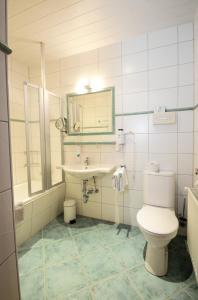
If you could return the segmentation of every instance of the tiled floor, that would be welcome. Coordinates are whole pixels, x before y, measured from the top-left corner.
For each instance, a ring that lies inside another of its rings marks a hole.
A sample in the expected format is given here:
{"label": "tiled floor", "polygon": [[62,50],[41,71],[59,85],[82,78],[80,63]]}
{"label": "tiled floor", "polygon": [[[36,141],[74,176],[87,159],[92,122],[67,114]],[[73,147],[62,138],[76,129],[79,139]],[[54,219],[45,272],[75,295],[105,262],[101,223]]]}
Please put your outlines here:
{"label": "tiled floor", "polygon": [[30,240],[23,244],[18,251],[22,300],[62,300],[71,299],[86,300],[90,299],[99,300],[134,300],[138,299],[153,300],[161,300],[165,299],[176,300],[187,300],[198,299],[198,287],[195,282],[189,257],[187,253],[184,239],[179,237],[172,241],[169,248],[169,271],[168,275],[162,278],[155,277],[145,271],[144,266],[143,254],[145,249],[145,242],[143,236],[136,227],[132,228],[123,225],[118,227],[116,225],[88,218],[79,217],[76,224],[67,226],[64,224],[62,215],[49,224],[39,233]]}

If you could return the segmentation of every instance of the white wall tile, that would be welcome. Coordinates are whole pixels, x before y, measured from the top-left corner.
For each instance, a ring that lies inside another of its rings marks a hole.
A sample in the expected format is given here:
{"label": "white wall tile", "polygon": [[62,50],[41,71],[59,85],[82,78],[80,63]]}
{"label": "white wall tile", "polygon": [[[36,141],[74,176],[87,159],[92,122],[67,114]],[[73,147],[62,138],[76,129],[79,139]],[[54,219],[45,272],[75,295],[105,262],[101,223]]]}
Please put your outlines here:
{"label": "white wall tile", "polygon": [[142,191],[132,190],[128,190],[124,192],[124,207],[132,207],[137,209],[142,207],[143,203],[143,193]]}
{"label": "white wall tile", "polygon": [[116,114],[123,113],[123,96],[121,95],[115,95],[115,112]]}
{"label": "white wall tile", "polygon": [[154,153],[150,153],[149,158],[152,161],[157,161],[160,165],[160,170],[172,171],[176,173],[177,173],[177,154],[168,154],[162,153],[164,154]]}
{"label": "white wall tile", "polygon": [[81,188],[82,190],[81,184],[77,184],[69,183],[67,186],[66,190],[67,194],[67,199],[71,199],[69,198],[73,199],[80,200],[82,199],[82,195]]}
{"label": "white wall tile", "polygon": [[[128,177],[128,186],[129,190],[137,190],[142,191],[143,189],[143,172],[137,172],[131,171],[127,171]],[[127,170],[128,170],[128,166],[126,165],[127,166]]]}
{"label": "white wall tile", "polygon": [[194,71],[193,64],[191,63],[187,64],[184,64],[179,66],[179,84],[180,86],[187,85],[192,85],[194,81]]}
{"label": "white wall tile", "polygon": [[112,205],[116,205],[123,206],[123,195],[122,193],[118,193],[118,194],[112,189],[112,185],[111,187],[102,187],[102,203],[104,203]]}
{"label": "white wall tile", "polygon": [[137,133],[134,135],[126,135],[126,141],[124,149],[125,149],[125,152],[133,152],[137,153],[140,152],[147,153],[148,151],[148,134],[137,134]]}
{"label": "white wall tile", "polygon": [[105,77],[117,76],[121,75],[122,71],[121,62],[121,58],[114,58],[116,59],[106,60],[108,61],[103,61],[99,63],[99,72],[100,76]]}
{"label": "white wall tile", "polygon": [[137,72],[146,71],[147,69],[147,53],[145,50],[144,52],[140,52],[135,54],[131,54],[126,56],[123,56],[122,65],[122,70],[123,74],[128,74]]}
{"label": "white wall tile", "polygon": [[193,111],[180,111],[182,112],[178,112],[178,132],[192,132],[193,130]]}
{"label": "white wall tile", "polygon": [[175,43],[177,42],[177,27],[175,26],[173,27],[171,27],[163,29],[157,31],[149,32],[148,36],[149,48],[154,48],[163,46]]}
{"label": "white wall tile", "polygon": [[193,106],[194,94],[194,89],[193,85],[188,85],[190,86],[185,86],[179,87],[178,92],[178,107],[186,107]]}
{"label": "white wall tile", "polygon": [[178,174],[181,174],[192,175],[193,165],[193,155],[191,154],[178,154]]}
{"label": "white wall tile", "polygon": [[186,194],[185,187],[192,187],[192,176],[188,175],[180,175],[176,176],[178,177],[178,186],[177,193],[180,195]]}
{"label": "white wall tile", "polygon": [[[102,207],[102,219],[105,220],[113,222],[123,223],[123,207],[116,207],[112,205],[107,204],[103,204]],[[118,214],[118,218],[116,221],[116,214]]]}
{"label": "white wall tile", "polygon": [[121,43],[116,43],[118,44],[115,44],[101,48],[99,48],[98,53],[99,57],[99,61],[101,61],[111,59],[116,57],[120,57],[121,55]]}
{"label": "white wall tile", "polygon": [[123,93],[125,94],[129,93],[133,93],[145,91],[147,90],[147,73],[145,72],[139,72],[141,73],[136,73],[128,75],[123,76]]}
{"label": "white wall tile", "polygon": [[193,24],[191,23],[185,23],[187,24],[182,24],[178,26],[179,42],[191,40],[193,39]]}
{"label": "white wall tile", "polygon": [[175,133],[165,133],[161,134],[157,133],[159,134],[149,134],[149,151],[152,153],[173,153],[171,154],[177,153],[177,134]]}
{"label": "white wall tile", "polygon": [[178,133],[178,153],[187,153],[192,154],[193,152],[193,133]]}
{"label": "white wall tile", "polygon": [[177,85],[177,67],[169,67],[167,68],[158,69],[150,71],[149,72],[149,87],[151,90],[154,89],[167,88],[176,87]]}
{"label": "white wall tile", "polygon": [[104,86],[108,87],[112,86],[115,87],[115,95],[118,95],[116,94],[120,95],[122,92],[122,77],[120,76],[116,76],[118,77],[110,77],[104,78]]}
{"label": "white wall tile", "polygon": [[127,170],[132,171],[139,171],[139,172],[144,170],[147,162],[148,160],[148,153],[141,153],[129,152],[125,152],[124,155],[124,161],[127,167]]}
{"label": "white wall tile", "polygon": [[135,133],[147,133],[148,131],[148,116],[146,115],[134,115],[130,116],[125,116],[123,119],[124,129],[126,132],[129,131],[133,131]]}
{"label": "white wall tile", "polygon": [[193,61],[193,50],[194,52],[193,45],[193,41],[189,41],[187,42],[183,42],[179,44],[179,63],[182,64],[189,63]]}
{"label": "white wall tile", "polygon": [[115,152],[111,153],[101,153],[101,162],[104,164],[114,164],[118,166],[121,164],[123,164],[123,157],[121,152]]}
{"label": "white wall tile", "polygon": [[79,55],[81,57],[79,58],[80,64],[81,66],[92,64],[97,64],[98,60],[98,51],[99,50],[95,49],[87,52],[85,52]]}
{"label": "white wall tile", "polygon": [[96,218],[101,219],[101,204],[93,202],[89,202],[85,203],[82,203],[82,212],[84,216]]}
{"label": "white wall tile", "polygon": [[122,42],[122,49],[123,55],[127,55],[131,53],[134,53],[146,50],[147,48],[147,36],[148,35],[144,34],[142,35],[128,39],[128,40]]}
{"label": "white wall tile", "polygon": [[123,111],[124,113],[131,112],[146,111],[148,107],[147,104],[148,104],[147,93],[145,92],[138,92],[140,93],[135,93],[124,95],[123,96]]}
{"label": "white wall tile", "polygon": [[60,63],[61,69],[67,69],[76,67],[80,65],[80,55],[75,55],[73,56],[67,57],[60,60]]}
{"label": "white wall tile", "polygon": [[149,51],[149,68],[151,69],[164,67],[176,65],[177,63],[177,45],[175,44],[176,45],[171,45],[169,46],[156,48]]}
{"label": "white wall tile", "polygon": [[128,207],[124,207],[124,224],[135,226],[138,226],[136,217],[139,210],[139,209],[132,208]]}
{"label": "white wall tile", "polygon": [[165,89],[155,90],[149,91],[149,109],[153,109],[158,106],[164,106],[167,108],[176,108],[177,106],[177,88],[167,88],[169,89]]}

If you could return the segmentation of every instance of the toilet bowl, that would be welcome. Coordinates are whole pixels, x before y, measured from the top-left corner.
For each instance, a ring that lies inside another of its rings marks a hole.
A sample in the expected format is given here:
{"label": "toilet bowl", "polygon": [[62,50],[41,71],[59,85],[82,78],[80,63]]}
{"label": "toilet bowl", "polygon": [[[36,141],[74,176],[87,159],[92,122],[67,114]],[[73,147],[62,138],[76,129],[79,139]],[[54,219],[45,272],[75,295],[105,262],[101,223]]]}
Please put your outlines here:
{"label": "toilet bowl", "polygon": [[168,267],[168,248],[167,246],[172,239],[176,236],[179,224],[175,212],[175,174],[172,172],[152,172],[146,171],[144,174],[144,204],[137,214],[137,223],[147,242],[147,245],[145,257],[145,268],[154,275],[159,276],[163,276],[167,273]]}
{"label": "toilet bowl", "polygon": [[148,205],[144,205],[142,209],[138,212],[137,217],[137,221],[140,229],[144,236],[147,243],[146,253],[145,258],[145,266],[148,271],[154,275],[158,276],[162,276],[167,273],[168,265],[168,250],[167,246],[172,239],[176,236],[178,228],[178,221],[175,215],[175,211],[168,208],[155,207]]}

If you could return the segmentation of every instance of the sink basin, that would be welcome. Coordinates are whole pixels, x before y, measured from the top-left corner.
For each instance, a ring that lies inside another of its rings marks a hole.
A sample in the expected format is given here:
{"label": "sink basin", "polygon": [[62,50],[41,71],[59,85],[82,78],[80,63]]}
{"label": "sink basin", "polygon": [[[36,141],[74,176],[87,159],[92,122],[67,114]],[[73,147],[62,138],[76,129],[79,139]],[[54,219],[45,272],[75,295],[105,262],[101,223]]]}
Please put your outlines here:
{"label": "sink basin", "polygon": [[115,165],[89,165],[85,167],[86,166],[80,165],[63,165],[59,167],[62,168],[66,173],[84,180],[91,178],[94,176],[103,176],[114,171],[116,167]]}

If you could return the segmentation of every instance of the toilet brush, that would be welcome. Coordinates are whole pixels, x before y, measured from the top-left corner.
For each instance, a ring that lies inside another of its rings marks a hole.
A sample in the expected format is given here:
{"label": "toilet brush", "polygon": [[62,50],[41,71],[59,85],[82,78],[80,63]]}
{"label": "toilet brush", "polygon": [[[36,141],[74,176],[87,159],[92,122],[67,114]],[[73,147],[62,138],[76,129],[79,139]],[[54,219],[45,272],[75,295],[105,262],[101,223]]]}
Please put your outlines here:
{"label": "toilet brush", "polygon": [[186,227],[187,219],[186,217],[185,219],[185,215],[186,203],[186,198],[184,198],[183,206],[182,215],[179,215],[179,220],[180,226],[184,227],[185,225]]}

